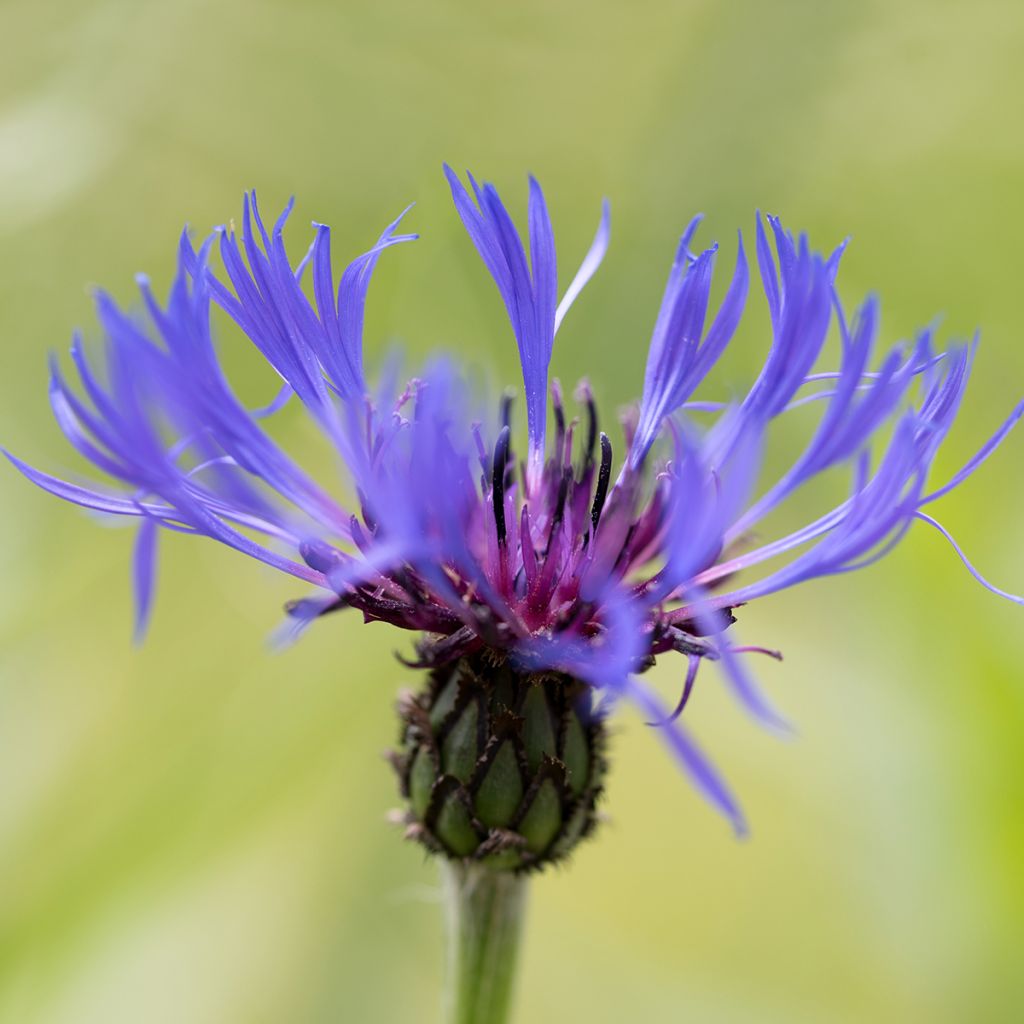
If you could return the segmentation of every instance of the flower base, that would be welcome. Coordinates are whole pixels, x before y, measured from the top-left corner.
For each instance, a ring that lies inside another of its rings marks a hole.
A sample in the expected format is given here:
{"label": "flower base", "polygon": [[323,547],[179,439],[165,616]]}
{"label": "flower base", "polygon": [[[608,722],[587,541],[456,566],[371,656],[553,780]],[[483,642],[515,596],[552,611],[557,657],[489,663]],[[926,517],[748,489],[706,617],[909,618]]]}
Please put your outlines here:
{"label": "flower base", "polygon": [[487,650],[432,671],[428,685],[419,695],[405,694],[398,705],[402,720],[402,749],[393,759],[407,805],[404,817],[409,838],[452,860],[476,862],[494,871],[526,871],[563,858],[596,826],[595,810],[605,774],[605,726],[601,715],[593,710],[589,686],[557,673],[525,674],[514,671],[504,659]]}

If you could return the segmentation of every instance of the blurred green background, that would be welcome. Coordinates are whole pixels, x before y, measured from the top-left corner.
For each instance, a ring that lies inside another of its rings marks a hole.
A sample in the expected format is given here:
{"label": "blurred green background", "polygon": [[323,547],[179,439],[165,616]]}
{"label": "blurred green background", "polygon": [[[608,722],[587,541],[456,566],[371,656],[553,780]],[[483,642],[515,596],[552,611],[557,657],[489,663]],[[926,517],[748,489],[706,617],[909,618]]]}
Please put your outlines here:
{"label": "blurred green background", "polygon": [[[852,233],[841,289],[851,301],[877,287],[890,342],[942,312],[949,333],[984,332],[972,393],[938,470],[948,475],[991,432],[1024,390],[1021,229],[1024,225],[1023,6],[1018,3],[557,3],[75,2],[0,1],[0,441],[51,470],[78,469],[48,416],[45,355],[92,321],[87,285],[101,283],[128,299],[138,269],[166,287],[182,223],[202,232],[236,214],[242,189],[256,185],[269,209],[298,194],[291,246],[300,252],[310,218],[334,225],[336,260],[354,257],[408,201],[422,240],[384,258],[371,294],[367,349],[453,347],[501,379],[517,380],[514,347],[498,301],[449,207],[440,161],[492,177],[521,211],[527,170],[541,177],[550,199],[566,276],[591,239],[601,195],[613,200],[613,252],[560,334],[554,369],[568,382],[589,373],[608,411],[638,394],[647,340],[678,230],[700,208],[731,262],[736,225],[750,231],[755,207],[779,212],[824,248]],[[2,469],[0,558],[0,1020],[5,1024],[252,1024],[436,1019],[442,951],[435,870],[383,820],[396,796],[380,752],[393,740],[392,698],[411,679],[391,656],[408,638],[341,616],[322,623],[288,653],[271,654],[265,641],[297,586],[211,543],[169,538],[152,634],[140,651],[130,646],[129,532],[103,528]],[[519,998],[520,1021],[881,1022],[1017,1021],[1024,1018],[1024,635],[1020,610],[977,589],[939,537],[920,528],[884,563],[854,577],[815,583],[743,612],[742,638],[784,648],[786,664],[757,664],[763,682],[801,730],[788,745],[756,730],[707,672],[687,716],[743,799],[754,835],[740,844],[676,774],[648,729],[626,716],[617,725],[607,828],[564,869],[535,884]],[[1022,442],[1017,437],[940,511],[983,571],[1010,588],[1024,589]],[[720,385],[740,387],[765,352],[757,322],[741,336]],[[238,359],[246,393],[268,397],[271,381]],[[668,697],[679,684],[680,666],[664,665],[654,678]],[[296,416],[281,422],[297,447],[309,436]]]}

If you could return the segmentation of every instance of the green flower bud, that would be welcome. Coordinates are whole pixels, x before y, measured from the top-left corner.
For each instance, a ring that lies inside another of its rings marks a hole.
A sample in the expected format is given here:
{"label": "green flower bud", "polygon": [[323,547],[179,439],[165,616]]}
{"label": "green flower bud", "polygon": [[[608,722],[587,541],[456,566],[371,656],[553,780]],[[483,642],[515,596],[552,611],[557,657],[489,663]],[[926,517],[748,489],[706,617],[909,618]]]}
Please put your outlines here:
{"label": "green flower bud", "polygon": [[499,655],[486,651],[433,670],[422,693],[405,695],[398,706],[402,719],[401,749],[392,756],[406,803],[404,815],[408,835],[434,852],[452,859],[474,859],[497,869],[524,871],[564,858],[596,825],[595,809],[604,776],[605,723],[593,707],[589,687],[563,673],[518,673]]}

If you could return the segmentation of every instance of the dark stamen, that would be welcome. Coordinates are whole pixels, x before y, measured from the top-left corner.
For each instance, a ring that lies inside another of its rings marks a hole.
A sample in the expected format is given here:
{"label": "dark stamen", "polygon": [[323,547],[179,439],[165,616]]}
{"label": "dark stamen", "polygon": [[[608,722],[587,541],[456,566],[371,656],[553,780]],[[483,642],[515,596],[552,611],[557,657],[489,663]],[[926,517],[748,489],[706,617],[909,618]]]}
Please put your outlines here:
{"label": "dark stamen", "polygon": [[563,471],[560,481],[555,510],[549,530],[545,551],[545,558],[550,549],[555,533],[563,521],[569,486],[573,476],[571,468],[566,467]]}
{"label": "dark stamen", "polygon": [[601,460],[594,500],[591,511],[592,529],[596,531],[606,499],[610,479],[612,458],[612,447],[609,438],[602,431],[600,435],[601,451]]}
{"label": "dark stamen", "polygon": [[511,407],[514,396],[511,391],[507,391],[502,395],[500,407],[500,421],[503,427],[507,429],[510,428],[510,423]]}
{"label": "dark stamen", "polygon": [[565,434],[566,424],[561,388],[557,380],[552,382],[552,404],[556,425],[556,438],[555,459],[560,461]]}
{"label": "dark stamen", "polygon": [[587,435],[582,475],[588,471],[594,462],[594,453],[597,437],[598,421],[595,402],[588,389],[586,398],[587,412]]}
{"label": "dark stamen", "polygon": [[505,482],[505,471],[508,460],[510,439],[510,427],[507,425],[502,428],[495,446],[492,468],[492,495],[494,516],[497,530],[497,536],[499,544],[504,544],[506,537],[505,511],[504,506]]}

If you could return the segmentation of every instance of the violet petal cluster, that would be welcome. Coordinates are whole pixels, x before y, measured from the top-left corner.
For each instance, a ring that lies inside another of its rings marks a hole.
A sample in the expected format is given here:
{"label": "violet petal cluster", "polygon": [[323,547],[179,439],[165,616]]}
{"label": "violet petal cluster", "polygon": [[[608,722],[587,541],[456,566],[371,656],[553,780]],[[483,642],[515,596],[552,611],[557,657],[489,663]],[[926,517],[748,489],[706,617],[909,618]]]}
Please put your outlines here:
{"label": "violet petal cluster", "polygon": [[[549,368],[555,336],[570,307],[601,263],[610,239],[607,203],[594,241],[565,292],[559,295],[554,235],[541,187],[530,178],[526,231],[519,231],[494,187],[462,180],[445,167],[456,210],[500,293],[519,349],[525,396],[527,448],[518,452],[512,399],[483,400],[455,361],[437,356],[405,384],[391,365],[371,388],[363,365],[363,322],[369,282],[383,251],[417,237],[399,233],[400,217],[334,281],[330,228],[317,224],[311,247],[297,264],[285,250],[284,231],[291,204],[268,230],[252,193],[244,201],[240,233],[220,228],[196,250],[183,234],[175,279],[164,304],[140,277],[141,309],[126,312],[101,292],[95,306],[107,346],[97,368],[77,335],[70,350],[80,386],[71,388],[54,359],[49,398],[59,426],[74,448],[117,486],[72,484],[7,456],[34,483],[67,501],[139,523],[134,562],[138,631],[149,619],[160,528],[212,538],[312,585],[313,593],[288,607],[293,632],[341,607],[421,634],[417,664],[433,667],[490,648],[526,671],[552,669],[586,681],[612,701],[630,700],[653,722],[700,792],[741,830],[745,824],[736,800],[679,720],[704,660],[717,661],[740,703],[765,725],[784,730],[786,724],[755,684],[744,659],[749,652],[778,653],[735,641],[735,610],[753,600],[812,579],[865,567],[889,551],[916,521],[939,529],[986,588],[1021,604],[983,579],[926,507],[965,480],[1001,443],[1024,410],[1020,404],[974,457],[943,486],[928,484],[930,466],[954,422],[970,375],[976,343],[937,347],[933,331],[879,353],[879,308],[870,296],[848,317],[835,287],[843,247],[824,257],[772,217],[756,221],[755,258],[772,329],[762,369],[745,394],[728,403],[694,397],[736,333],[748,301],[750,273],[741,238],[732,275],[717,310],[710,301],[717,246],[693,251],[699,217],[683,232],[653,329],[639,404],[623,421],[621,443],[602,432],[588,383],[576,388],[574,416]],[[277,397],[266,409],[251,411],[238,399],[217,357],[211,316],[217,306],[235,322],[279,377]],[[267,421],[295,399],[341,457],[346,480],[315,479],[274,440]],[[763,538],[763,521],[811,480],[836,467],[848,467],[849,496],[795,531]],[[762,451],[773,422],[810,403],[821,409],[816,426],[783,475],[764,482]],[[671,713],[639,675],[669,651],[685,656],[681,699]]]}

